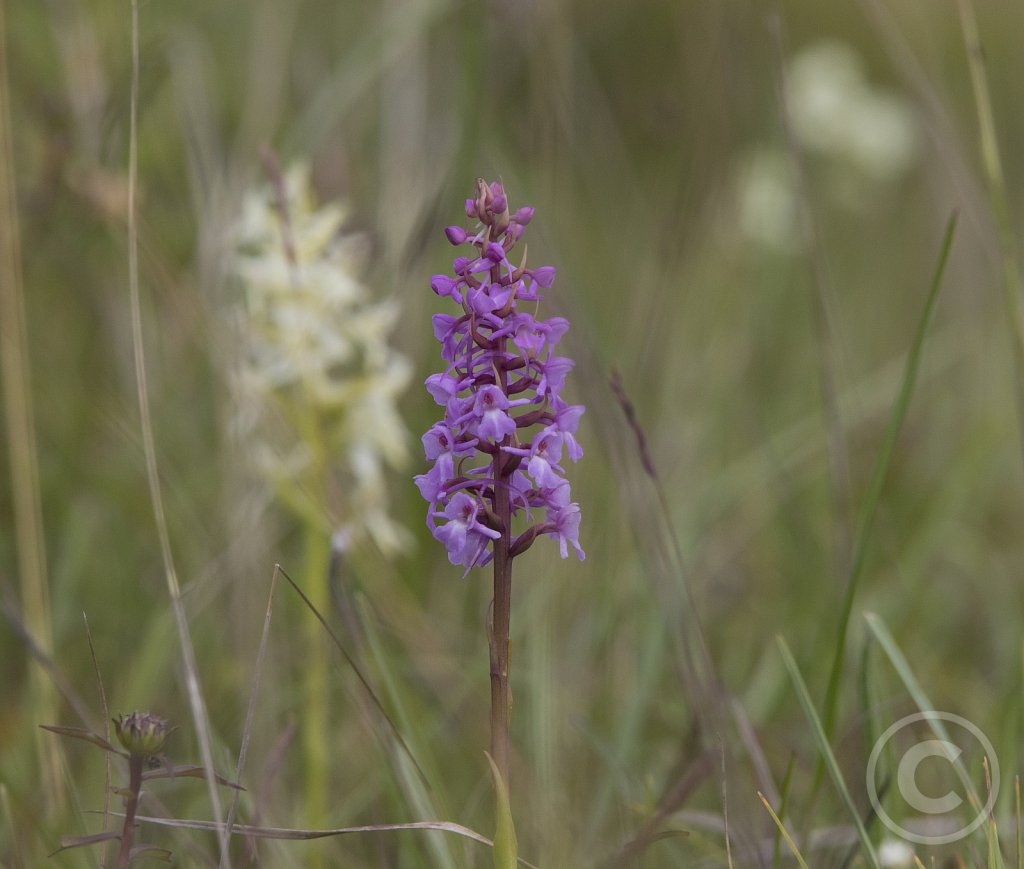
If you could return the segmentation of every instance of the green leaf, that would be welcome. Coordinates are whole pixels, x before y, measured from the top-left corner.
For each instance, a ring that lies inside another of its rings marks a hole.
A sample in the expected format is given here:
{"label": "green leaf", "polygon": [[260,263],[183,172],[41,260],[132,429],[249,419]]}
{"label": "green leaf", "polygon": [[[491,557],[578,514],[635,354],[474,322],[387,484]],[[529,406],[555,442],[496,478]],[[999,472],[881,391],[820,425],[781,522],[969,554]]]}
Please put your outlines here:
{"label": "green leaf", "polygon": [[518,860],[516,835],[506,785],[494,761],[489,753],[485,753],[490,767],[494,785],[496,802],[495,813],[496,828],[493,843],[493,864],[496,869],[516,869]]}
{"label": "green leaf", "polygon": [[83,740],[98,746],[106,751],[127,757],[127,753],[117,748],[101,736],[85,729],[79,728],[54,725],[40,724],[40,728],[59,735]]}
{"label": "green leaf", "polygon": [[65,835],[61,837],[61,847],[47,856],[52,857],[64,851],[76,848],[88,846],[114,840],[120,839],[120,834],[112,831],[109,831],[90,835],[78,836]]}
{"label": "green leaf", "polygon": [[155,859],[167,863],[171,862],[172,853],[170,850],[151,845],[142,844],[132,847],[129,860],[133,861],[139,858]]}
{"label": "green leaf", "polygon": [[[208,778],[206,769],[201,766],[169,764],[143,772],[143,781],[156,779],[188,777],[203,779]],[[241,790],[245,790],[240,784],[231,781],[218,774],[214,774],[215,781],[220,785]]]}

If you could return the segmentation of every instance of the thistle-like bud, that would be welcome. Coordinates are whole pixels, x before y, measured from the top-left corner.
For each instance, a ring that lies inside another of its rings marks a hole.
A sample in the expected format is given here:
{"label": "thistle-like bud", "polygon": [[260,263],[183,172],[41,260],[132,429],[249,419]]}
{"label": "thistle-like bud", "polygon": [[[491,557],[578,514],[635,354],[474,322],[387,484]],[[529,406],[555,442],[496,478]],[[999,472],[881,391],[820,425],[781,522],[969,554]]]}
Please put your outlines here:
{"label": "thistle-like bud", "polygon": [[159,753],[167,737],[172,730],[168,721],[145,712],[135,712],[113,719],[116,735],[122,746],[133,755],[147,755]]}

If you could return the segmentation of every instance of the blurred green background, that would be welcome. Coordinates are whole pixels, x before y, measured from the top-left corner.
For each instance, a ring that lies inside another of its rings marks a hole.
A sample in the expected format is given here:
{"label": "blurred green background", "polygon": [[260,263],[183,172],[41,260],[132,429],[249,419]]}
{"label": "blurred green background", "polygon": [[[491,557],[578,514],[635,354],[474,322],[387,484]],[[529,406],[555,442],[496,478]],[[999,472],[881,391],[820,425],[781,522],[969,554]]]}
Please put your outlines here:
{"label": "blurred green background", "polygon": [[[774,828],[754,792],[780,786],[792,758],[791,811],[796,832],[852,823],[828,782],[814,791],[816,748],[774,644],[784,634],[820,707],[826,690],[856,526],[951,212],[960,220],[912,402],[889,468],[852,617],[834,748],[865,816],[863,772],[872,720],[883,729],[915,707],[868,635],[861,612],[883,617],[937,707],[968,717],[994,741],[1004,775],[999,828],[1012,833],[1011,779],[1020,767],[1022,443],[998,229],[986,191],[962,24],[956,3],[653,2],[215,2],[140,5],[139,206],[144,333],[163,495],[221,773],[233,775],[274,562],[298,574],[298,530],[246,468],[232,438],[226,373],[236,348],[223,313],[232,297],[227,236],[244,190],[261,179],[260,148],[273,146],[283,165],[308,159],[321,201],[343,198],[372,245],[367,284],[403,307],[392,342],[413,361],[413,384],[400,403],[413,436],[408,473],[390,475],[393,513],[418,538],[415,551],[392,562],[365,550],[341,571],[350,608],[329,615],[421,762],[433,789],[417,803],[408,772],[357,679],[326,639],[318,653],[331,658],[331,825],[442,818],[492,834],[487,745],[486,572],[461,577],[423,526],[424,505],[410,479],[425,468],[416,440],[439,410],[418,384],[440,366],[428,314],[442,310],[428,279],[450,265],[442,227],[460,221],[476,176],[503,178],[513,206],[534,204],[529,259],[560,270],[543,310],[571,319],[566,348],[578,363],[566,390],[587,408],[579,436],[587,456],[568,472],[582,510],[586,562],[561,561],[546,540],[517,562],[513,622],[513,804],[522,856],[542,866],[723,864],[721,774],[693,734],[695,699],[681,689],[672,635],[693,623],[680,589],[688,582],[721,685],[743,711],[730,725],[729,807],[741,836],[771,842]],[[199,761],[147,486],[131,349],[126,221],[131,35],[128,2],[4,3],[12,151],[3,158],[15,184],[55,668],[93,716],[84,723],[64,699],[44,719],[29,677],[7,428],[0,485],[0,582],[7,619],[0,624],[0,863],[39,866],[63,835],[96,832],[103,799],[102,753],[82,742],[63,744],[62,805],[52,804],[40,779],[38,723],[101,727],[103,715],[81,614],[87,613],[111,713],[150,709],[182,726],[167,748],[177,761]],[[279,586],[244,783],[243,817],[300,827],[301,764],[290,736],[301,712],[295,684],[307,655],[298,626],[310,618],[296,594]],[[1024,11],[1007,1],[978,9],[1015,240],[1023,152],[1020,45]],[[377,834],[333,840],[318,851],[338,866],[490,865],[486,848],[436,834]],[[649,438],[686,568],[666,547],[658,501],[606,379],[617,366]],[[152,813],[209,818],[202,782],[154,784]],[[216,865],[214,837],[144,827],[140,837],[172,846],[181,865]],[[655,817],[660,828],[692,830],[627,858],[618,850]],[[265,866],[305,866],[313,845],[263,843]],[[918,855],[960,854],[969,865],[984,848],[972,840]],[[846,846],[816,851],[811,865],[842,865]],[[46,865],[95,865],[96,856],[74,850]],[[691,773],[697,785],[677,801],[671,793]]]}

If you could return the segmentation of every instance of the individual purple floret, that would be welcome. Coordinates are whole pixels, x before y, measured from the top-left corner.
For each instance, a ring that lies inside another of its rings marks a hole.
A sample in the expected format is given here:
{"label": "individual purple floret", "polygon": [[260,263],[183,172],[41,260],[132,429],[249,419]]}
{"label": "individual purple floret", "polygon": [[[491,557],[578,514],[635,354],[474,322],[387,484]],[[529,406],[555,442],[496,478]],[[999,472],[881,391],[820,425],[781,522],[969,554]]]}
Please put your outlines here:
{"label": "individual purple floret", "polygon": [[[433,316],[433,329],[447,367],[424,383],[432,398],[444,408],[444,418],[422,436],[426,458],[434,463],[429,472],[414,478],[422,495],[430,504],[426,521],[434,537],[446,545],[450,561],[468,568],[486,564],[495,557],[495,546],[502,546],[509,559],[523,552],[542,534],[557,539],[563,559],[571,547],[581,560],[586,556],[578,541],[580,510],[571,498],[562,462],[563,454],[575,462],[584,454],[574,435],[584,409],[559,397],[574,362],[553,352],[569,325],[565,318],[535,319],[541,289],[551,288],[555,275],[554,267],[527,268],[525,254],[516,266],[509,257],[535,212],[526,206],[511,213],[502,183],[477,180],[476,196],[465,201],[466,216],[477,223],[471,230],[452,225],[443,230],[450,244],[462,249],[453,262],[453,275],[433,275],[430,286],[439,297],[451,299],[462,310]],[[522,532],[513,535],[512,520],[521,514],[527,524]]]}

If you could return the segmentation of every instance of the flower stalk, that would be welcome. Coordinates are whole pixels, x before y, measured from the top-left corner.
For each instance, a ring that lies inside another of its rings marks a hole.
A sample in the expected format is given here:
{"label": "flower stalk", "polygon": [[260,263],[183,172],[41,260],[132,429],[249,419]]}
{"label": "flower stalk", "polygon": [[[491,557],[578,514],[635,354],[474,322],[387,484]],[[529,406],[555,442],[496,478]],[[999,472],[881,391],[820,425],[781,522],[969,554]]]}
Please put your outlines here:
{"label": "flower stalk", "polygon": [[119,741],[128,752],[129,782],[125,795],[125,814],[120,840],[120,846],[116,866],[120,869],[130,866],[134,844],[135,820],[140,799],[144,768],[147,758],[156,755],[161,751],[170,729],[167,721],[147,713],[137,712],[114,719],[115,731]]}
{"label": "flower stalk", "polygon": [[[447,368],[426,379],[427,392],[445,409],[443,420],[430,428],[422,437],[426,458],[435,464],[414,480],[428,504],[427,525],[434,537],[445,545],[450,561],[467,569],[493,563],[493,595],[488,626],[491,697],[491,755],[506,786],[509,778],[510,668],[510,629],[513,561],[544,534],[558,541],[563,559],[571,546],[581,560],[586,556],[578,540],[580,513],[560,464],[563,449],[575,462],[583,453],[574,436],[584,407],[566,403],[559,395],[574,362],[552,352],[570,324],[562,317],[538,320],[534,313],[543,289],[551,288],[556,273],[552,267],[529,268],[525,251],[517,265],[509,257],[534,215],[527,206],[511,213],[502,183],[478,180],[474,197],[465,201],[466,216],[477,223],[470,231],[451,225],[444,232],[452,246],[470,246],[469,255],[454,258],[453,275],[436,275],[430,280],[433,292],[456,303],[461,310],[457,315],[435,314],[432,322]],[[515,525],[520,516],[527,526],[517,533]]]}

